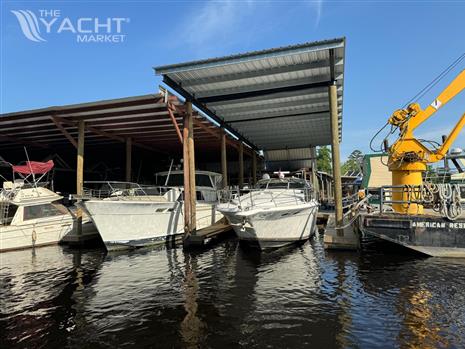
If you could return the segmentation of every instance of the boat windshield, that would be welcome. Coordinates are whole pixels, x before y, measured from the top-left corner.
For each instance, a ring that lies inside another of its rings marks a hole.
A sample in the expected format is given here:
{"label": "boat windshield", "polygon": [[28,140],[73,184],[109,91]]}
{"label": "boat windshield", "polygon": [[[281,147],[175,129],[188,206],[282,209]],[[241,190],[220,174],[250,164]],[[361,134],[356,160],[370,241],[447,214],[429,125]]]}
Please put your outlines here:
{"label": "boat windshield", "polygon": [[[170,174],[168,181],[167,186],[174,187],[183,187],[184,185],[184,177],[182,173],[176,173],[174,174]],[[210,187],[214,187],[212,185],[212,181],[210,180],[210,176],[205,174],[196,174],[196,186]],[[157,178],[157,184],[160,185],[165,185],[167,175],[158,175]]]}
{"label": "boat windshield", "polygon": [[261,180],[256,184],[256,189],[301,189],[308,188],[308,185],[305,180],[293,178],[288,179],[286,178],[284,179],[269,179]]}

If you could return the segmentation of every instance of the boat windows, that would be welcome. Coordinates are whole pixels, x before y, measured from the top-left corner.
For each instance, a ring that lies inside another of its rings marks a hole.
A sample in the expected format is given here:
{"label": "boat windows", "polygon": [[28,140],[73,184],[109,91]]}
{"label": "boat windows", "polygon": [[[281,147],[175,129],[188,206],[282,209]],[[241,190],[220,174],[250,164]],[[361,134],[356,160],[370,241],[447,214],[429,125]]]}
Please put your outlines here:
{"label": "boat windows", "polygon": [[291,180],[285,179],[272,179],[270,180],[261,180],[257,183],[256,188],[257,189],[302,189],[306,188],[306,184],[305,181],[296,179],[289,179]]}
{"label": "boat windows", "polygon": [[63,215],[67,213],[66,208],[60,204],[46,203],[48,204],[43,204],[31,206],[24,207],[24,220],[28,220]]}

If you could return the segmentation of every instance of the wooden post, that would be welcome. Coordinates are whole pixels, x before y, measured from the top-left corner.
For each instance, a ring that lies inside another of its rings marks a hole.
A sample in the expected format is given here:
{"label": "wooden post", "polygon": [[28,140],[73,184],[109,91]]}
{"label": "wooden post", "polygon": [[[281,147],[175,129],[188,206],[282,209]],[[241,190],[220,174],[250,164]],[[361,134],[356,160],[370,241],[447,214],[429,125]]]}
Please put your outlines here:
{"label": "wooden post", "polygon": [[257,181],[257,159],[256,154],[257,153],[253,152],[252,157],[252,184],[255,185]]}
{"label": "wooden post", "polygon": [[190,233],[195,235],[196,229],[196,186],[195,163],[195,155],[194,140],[193,121],[192,104],[189,100],[186,103],[186,112],[188,116],[188,129],[189,133],[188,142],[189,160],[189,164],[190,198],[191,202],[190,207],[190,216],[191,214],[190,223]]}
{"label": "wooden post", "polygon": [[[77,196],[82,197],[83,193],[83,188],[84,166],[84,152],[85,130],[85,125],[84,120],[79,120],[78,125],[78,133],[77,156],[76,181],[76,192]],[[78,207],[76,211],[76,219],[77,235],[80,236],[82,235],[82,209]]]}
{"label": "wooden post", "polygon": [[311,178],[314,192],[317,193],[319,192],[319,185],[317,177],[317,154],[316,147],[311,147],[310,149],[311,163]]}
{"label": "wooden post", "polygon": [[[337,90],[338,89],[334,81],[329,87],[329,97],[332,140],[331,138],[333,172],[334,188],[335,215],[336,223],[336,228],[342,225],[343,218],[342,199],[342,191],[341,168],[340,160],[339,137],[339,120],[338,113]],[[337,235],[343,236],[345,232],[341,229],[337,229]]]}
{"label": "wooden post", "polygon": [[224,130],[222,130],[221,137],[221,164],[223,180],[223,189],[225,189],[228,187],[227,170],[227,158],[226,139],[226,135]]}
{"label": "wooden post", "polygon": [[184,185],[184,230],[185,236],[189,236],[190,232],[191,205],[190,194],[190,172],[189,165],[190,167],[189,150],[189,144],[188,140],[189,136],[189,120],[188,113],[185,113],[183,120],[183,163]]}
{"label": "wooden post", "polygon": [[132,140],[129,136],[126,140],[126,164],[125,179],[127,182],[131,182],[131,178],[132,160]]}
{"label": "wooden post", "polygon": [[239,189],[243,189],[244,183],[244,156],[243,158],[244,151],[243,144],[244,143],[240,142],[239,147],[239,170],[238,168],[239,174],[238,181]]}

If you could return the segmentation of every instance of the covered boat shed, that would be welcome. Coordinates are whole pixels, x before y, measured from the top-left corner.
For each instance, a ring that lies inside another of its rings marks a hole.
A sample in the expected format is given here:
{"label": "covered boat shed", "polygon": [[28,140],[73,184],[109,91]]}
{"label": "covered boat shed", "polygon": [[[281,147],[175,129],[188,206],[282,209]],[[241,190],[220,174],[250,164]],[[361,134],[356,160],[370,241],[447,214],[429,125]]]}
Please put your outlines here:
{"label": "covered boat shed", "polygon": [[[48,160],[52,154],[59,171],[69,172],[65,179],[76,175],[76,191],[68,184],[59,186],[60,190],[81,194],[84,180],[84,158],[86,162],[86,178],[102,179],[99,172],[107,171],[97,164],[105,161],[117,165],[121,164],[121,170],[112,176],[111,180],[122,180],[131,181],[138,177],[132,170],[139,170],[140,166],[134,166],[134,156],[140,165],[143,157],[146,163],[159,163],[165,171],[171,159],[182,157],[182,124],[186,106],[175,96],[164,90],[159,93],[146,95],[53,107],[9,113],[0,115],[0,157],[15,164],[26,159],[24,151],[25,146],[31,159],[40,160]],[[207,161],[218,158],[221,137],[218,126],[195,111],[192,115],[197,147],[201,150]],[[231,151],[238,151],[239,143],[235,138],[228,136],[225,142]],[[256,155],[249,149],[245,149],[248,156]],[[77,164],[75,168],[69,163],[76,161],[77,152]],[[153,173],[148,174],[153,178]]]}
{"label": "covered boat shed", "polygon": [[[155,67],[156,74],[162,75],[164,83],[186,99],[187,108],[192,110],[192,105],[220,125],[223,137],[227,134],[233,134],[244,144],[254,150],[272,154],[274,160],[301,161],[289,157],[290,153],[302,154],[302,149],[310,149],[313,165],[316,160],[315,146],[331,144],[335,185],[336,221],[339,225],[342,221],[342,197],[339,146],[342,136],[342,115],[344,71],[345,37],[330,40],[314,42],[229,56]],[[188,173],[195,168],[194,152],[190,151],[189,144],[193,145],[194,137],[192,132],[185,136],[189,141],[184,143],[185,187],[190,187],[190,192],[195,194],[195,184],[190,181]],[[195,231],[195,219],[185,222],[189,232]],[[222,155],[223,176],[225,175],[227,156],[224,149]],[[186,207],[186,212],[195,212],[194,207]],[[316,166],[312,166],[314,180]],[[195,199],[190,203],[195,206]],[[185,122],[189,123],[189,116]]]}

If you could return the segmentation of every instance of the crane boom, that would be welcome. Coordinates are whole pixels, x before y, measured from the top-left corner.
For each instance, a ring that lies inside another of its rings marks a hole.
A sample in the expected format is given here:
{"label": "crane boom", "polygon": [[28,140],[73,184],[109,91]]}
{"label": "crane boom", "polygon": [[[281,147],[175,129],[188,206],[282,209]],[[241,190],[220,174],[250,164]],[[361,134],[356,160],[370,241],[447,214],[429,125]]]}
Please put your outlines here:
{"label": "crane boom", "polygon": [[[429,149],[413,135],[413,131],[420,125],[427,120],[437,111],[465,89],[465,69],[458,74],[458,75],[439,95],[426,109],[422,109],[418,103],[411,103],[404,109],[396,110],[389,119],[390,124],[399,128],[400,132],[399,137],[388,150],[389,156],[389,168],[392,173],[392,181],[394,186],[420,186],[423,184],[422,175],[426,170],[427,164],[436,162],[442,160],[449,149],[465,125],[465,113],[460,119],[446,139],[435,152]],[[421,205],[410,205],[394,204],[393,207],[396,212],[401,213],[422,213],[423,209]],[[393,194],[394,201],[405,201],[405,194],[401,192]]]}

